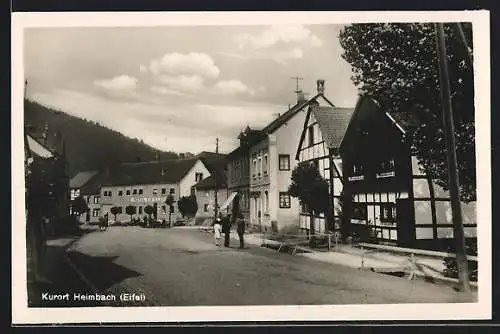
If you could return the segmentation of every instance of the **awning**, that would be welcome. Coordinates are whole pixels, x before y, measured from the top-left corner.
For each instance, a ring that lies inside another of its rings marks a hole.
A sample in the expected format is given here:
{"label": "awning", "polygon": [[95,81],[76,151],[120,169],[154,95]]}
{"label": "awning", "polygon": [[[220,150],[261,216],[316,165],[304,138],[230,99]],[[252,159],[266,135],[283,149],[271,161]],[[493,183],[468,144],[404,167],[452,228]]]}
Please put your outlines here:
{"label": "awning", "polygon": [[239,192],[232,192],[228,199],[224,203],[220,208],[220,210],[222,210],[226,209],[229,205],[233,201],[235,197],[238,193]]}

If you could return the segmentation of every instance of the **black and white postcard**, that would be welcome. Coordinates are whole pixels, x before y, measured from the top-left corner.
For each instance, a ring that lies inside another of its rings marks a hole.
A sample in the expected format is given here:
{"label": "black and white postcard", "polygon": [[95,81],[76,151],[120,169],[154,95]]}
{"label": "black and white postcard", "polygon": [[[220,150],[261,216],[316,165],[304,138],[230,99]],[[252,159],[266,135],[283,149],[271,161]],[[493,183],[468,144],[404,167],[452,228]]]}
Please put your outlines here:
{"label": "black and white postcard", "polygon": [[13,13],[12,18],[12,213],[12,317],[15,324],[252,321],[427,320],[491,319],[491,212],[489,12],[386,12],[231,12]]}

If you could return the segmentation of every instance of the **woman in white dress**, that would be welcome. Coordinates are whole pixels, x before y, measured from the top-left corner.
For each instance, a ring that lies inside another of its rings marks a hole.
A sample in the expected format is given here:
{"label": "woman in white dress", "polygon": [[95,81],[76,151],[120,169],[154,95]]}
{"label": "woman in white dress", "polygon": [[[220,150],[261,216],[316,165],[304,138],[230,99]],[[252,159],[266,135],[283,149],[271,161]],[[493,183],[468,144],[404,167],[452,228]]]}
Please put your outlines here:
{"label": "woman in white dress", "polygon": [[221,214],[219,214],[214,223],[214,231],[215,245],[218,246],[219,246],[220,242],[222,226],[221,224],[222,222]]}

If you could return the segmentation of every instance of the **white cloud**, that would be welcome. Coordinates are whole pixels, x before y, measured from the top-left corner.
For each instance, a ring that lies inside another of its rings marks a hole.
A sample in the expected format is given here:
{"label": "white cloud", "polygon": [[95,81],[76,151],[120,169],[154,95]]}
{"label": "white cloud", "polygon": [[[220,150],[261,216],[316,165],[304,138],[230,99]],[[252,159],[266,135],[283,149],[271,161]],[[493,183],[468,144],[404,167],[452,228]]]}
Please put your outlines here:
{"label": "white cloud", "polygon": [[161,83],[167,85],[171,89],[177,91],[194,93],[203,90],[205,87],[203,78],[197,75],[181,75],[177,76],[161,75],[159,79]]}
{"label": "white cloud", "polygon": [[141,64],[139,69],[141,73],[147,73],[148,71],[148,70],[147,66],[143,65],[142,66]]}
{"label": "white cloud", "polygon": [[242,34],[237,36],[237,42],[241,50],[248,47],[255,49],[263,49],[272,47],[279,43],[292,44],[290,43],[300,44],[304,43],[313,46],[321,46],[321,40],[308,29],[302,25],[275,25],[268,28],[261,32],[261,34],[255,36],[248,34]]}
{"label": "white cloud", "polygon": [[191,95],[187,94],[170,89],[166,87],[160,86],[152,86],[150,89],[151,92],[161,95],[170,95],[181,96],[185,96],[187,97]]}
{"label": "white cloud", "polygon": [[149,66],[151,73],[155,75],[165,74],[172,75],[194,75],[214,79],[218,77],[220,73],[220,69],[216,66],[214,61],[208,54],[192,52],[187,54],[175,53],[170,53],[166,54],[161,58],[156,60],[152,60]]}
{"label": "white cloud", "polygon": [[98,80],[94,81],[94,85],[109,91],[122,92],[132,92],[137,88],[138,79],[127,75],[121,75],[108,80]]}
{"label": "white cloud", "polygon": [[252,96],[255,95],[255,91],[240,81],[238,80],[226,80],[224,81],[220,81],[215,84],[212,90],[212,94],[223,95],[231,95],[248,94]]}

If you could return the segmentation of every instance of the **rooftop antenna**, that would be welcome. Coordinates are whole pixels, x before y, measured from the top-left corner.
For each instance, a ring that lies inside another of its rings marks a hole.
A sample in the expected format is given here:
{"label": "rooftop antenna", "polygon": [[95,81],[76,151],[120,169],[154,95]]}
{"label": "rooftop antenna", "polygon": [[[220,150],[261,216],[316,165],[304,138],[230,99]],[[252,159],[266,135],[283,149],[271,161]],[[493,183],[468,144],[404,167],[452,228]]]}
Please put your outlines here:
{"label": "rooftop antenna", "polygon": [[302,90],[300,83],[302,80],[303,82],[303,77],[297,76],[293,77],[290,78],[296,81],[296,90],[294,92],[297,96],[298,101],[300,99],[300,95],[303,93]]}

